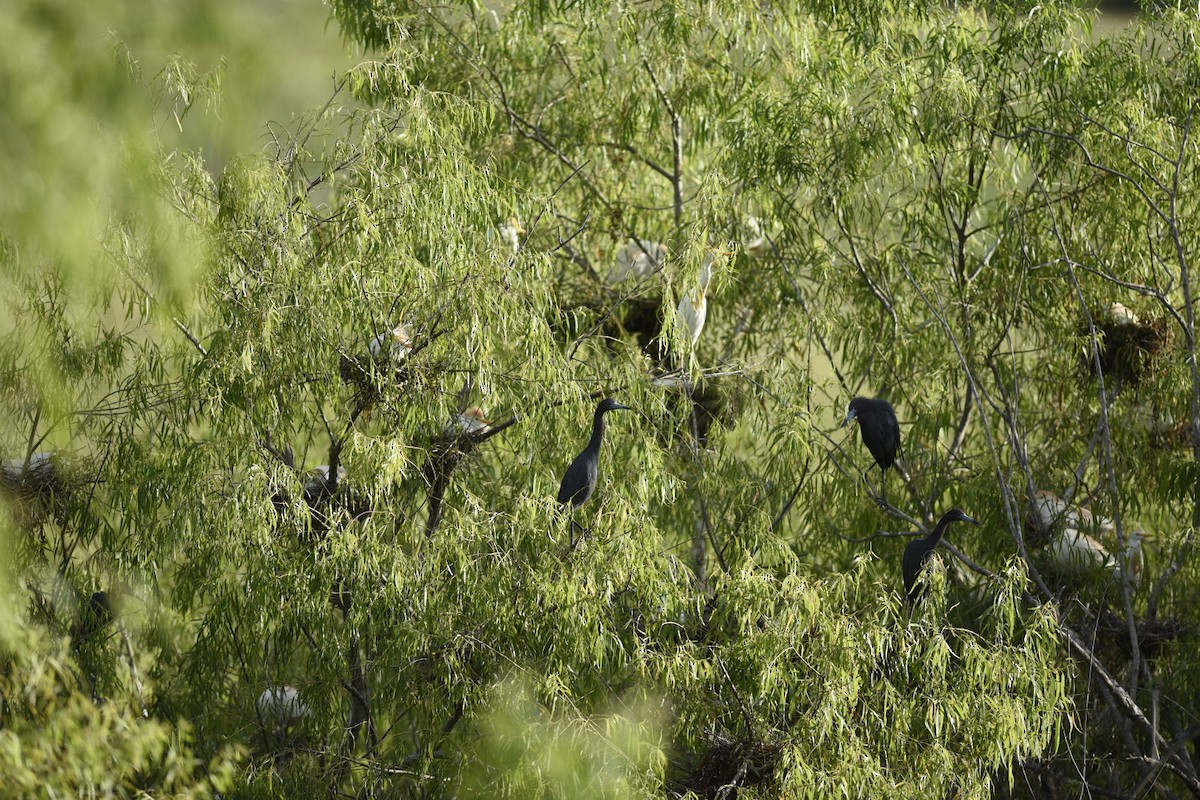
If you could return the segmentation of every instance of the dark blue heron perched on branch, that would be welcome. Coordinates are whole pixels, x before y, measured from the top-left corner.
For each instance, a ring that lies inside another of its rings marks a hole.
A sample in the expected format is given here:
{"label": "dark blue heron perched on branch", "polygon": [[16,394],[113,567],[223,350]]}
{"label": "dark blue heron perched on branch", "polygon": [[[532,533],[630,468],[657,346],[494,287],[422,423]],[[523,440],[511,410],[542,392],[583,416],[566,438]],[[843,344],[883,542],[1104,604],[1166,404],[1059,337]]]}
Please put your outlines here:
{"label": "dark blue heron perched on branch", "polygon": [[[597,485],[598,473],[599,455],[605,429],[604,414],[609,411],[631,408],[607,397],[599,403],[595,412],[591,437],[587,445],[568,467],[563,477],[557,497],[558,503],[565,505],[569,503],[572,511],[587,501],[592,495]],[[572,519],[571,545],[574,545],[574,527],[577,523]]]}
{"label": "dark blue heron perched on branch", "polygon": [[923,584],[918,588],[917,583],[921,570],[928,561],[951,523],[957,521],[969,522],[977,526],[982,524],[958,508],[953,508],[942,516],[930,534],[909,544],[905,549],[902,565],[906,596],[909,603],[914,603],[924,595],[928,587]]}
{"label": "dark blue heron perched on branch", "polygon": [[850,402],[846,422],[857,419],[863,441],[881,469],[881,502],[886,503],[886,470],[895,463],[900,444],[900,430],[894,408],[886,400],[861,397],[855,397]]}

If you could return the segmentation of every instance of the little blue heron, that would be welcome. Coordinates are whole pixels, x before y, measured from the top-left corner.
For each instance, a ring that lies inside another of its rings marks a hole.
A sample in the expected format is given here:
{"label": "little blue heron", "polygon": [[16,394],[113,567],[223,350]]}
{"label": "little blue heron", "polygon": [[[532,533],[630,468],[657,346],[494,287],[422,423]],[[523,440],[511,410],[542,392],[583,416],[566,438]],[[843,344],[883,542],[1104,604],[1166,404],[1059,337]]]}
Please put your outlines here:
{"label": "little blue heron", "polygon": [[[564,474],[557,497],[557,502],[562,505],[570,504],[572,511],[587,501],[592,495],[597,485],[598,475],[599,454],[605,429],[604,414],[611,410],[631,409],[610,398],[606,398],[600,402],[595,411],[592,434],[587,446],[571,463]],[[575,523],[572,519],[572,534],[571,543],[574,544],[573,533]]]}
{"label": "little blue heron", "polygon": [[881,501],[886,503],[886,470],[894,464],[900,445],[900,429],[894,409],[887,401],[876,398],[867,398],[859,396],[852,399],[849,405],[846,422],[857,419],[863,441],[881,469]]}
{"label": "little blue heron", "polygon": [[963,521],[978,525],[982,524],[958,508],[953,508],[942,516],[930,534],[909,544],[905,549],[902,565],[906,595],[909,603],[916,603],[928,588],[923,586],[918,589],[917,580],[923,567],[927,563],[949,525],[956,521]]}

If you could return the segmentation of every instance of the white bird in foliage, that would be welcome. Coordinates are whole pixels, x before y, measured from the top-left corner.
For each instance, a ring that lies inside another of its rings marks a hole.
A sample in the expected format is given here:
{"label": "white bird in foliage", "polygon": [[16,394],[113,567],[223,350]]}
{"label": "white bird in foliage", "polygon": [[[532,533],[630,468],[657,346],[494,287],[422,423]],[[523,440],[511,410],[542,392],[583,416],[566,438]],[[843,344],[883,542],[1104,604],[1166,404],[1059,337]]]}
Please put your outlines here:
{"label": "white bird in foliage", "polygon": [[[1074,528],[1068,527],[1047,546],[1047,552],[1061,570],[1078,572],[1100,569],[1110,572],[1114,579],[1119,579],[1121,575],[1120,560],[1111,553],[1098,541]],[[1129,569],[1130,584],[1136,587],[1140,581],[1144,568],[1144,555],[1142,543],[1150,538],[1146,532],[1136,530],[1129,533],[1124,553]]]}
{"label": "white bird in foliage", "polygon": [[1135,313],[1121,303],[1114,302],[1109,305],[1108,315],[1115,324],[1120,325],[1137,325],[1140,321]]}
{"label": "white bird in foliage", "polygon": [[[1089,509],[1070,505],[1052,492],[1040,490],[1034,493],[1031,504],[1034,515],[1032,522],[1039,531],[1052,537],[1046,546],[1046,552],[1057,567],[1064,572],[1081,572],[1102,569],[1108,571],[1116,578],[1120,578],[1120,560],[1096,538],[1082,531],[1086,530],[1113,540],[1116,535],[1115,524],[1111,519],[1095,515]],[[1153,537],[1145,531],[1135,530],[1129,533],[1124,551],[1126,562],[1129,566],[1130,585],[1137,586],[1144,568],[1143,542]],[[1054,532],[1061,527],[1061,533]]]}
{"label": "white bird in foliage", "polygon": [[[312,470],[304,485],[304,497],[309,506],[314,506],[331,495],[334,488],[331,480],[330,469],[328,465],[320,465]],[[348,475],[345,466],[339,465],[337,473],[337,485],[343,484]]]}
{"label": "white bird in foliage", "polygon": [[56,454],[52,451],[32,453],[28,458],[20,458],[8,460],[0,464],[0,481],[14,486],[22,484],[38,485],[51,482],[54,478],[55,468],[54,459]]}
{"label": "white bird in foliage", "polygon": [[694,347],[698,341],[706,321],[707,308],[706,293],[712,278],[713,266],[717,255],[727,255],[722,251],[713,251],[706,254],[700,270],[697,288],[684,292],[677,306],[677,318],[685,335]]}
{"label": "white bird in foliage", "polygon": [[743,219],[742,247],[747,254],[753,257],[763,256],[770,252],[771,246],[762,229],[760,221],[755,216],[748,216]]}
{"label": "white bird in foliage", "polygon": [[482,409],[476,406],[472,406],[457,414],[446,427],[445,435],[450,438],[484,432],[491,428],[492,422],[485,415]]}
{"label": "white bird in foliage", "polygon": [[615,285],[631,278],[642,280],[662,268],[669,254],[668,248],[662,244],[636,238],[632,238],[617,251],[615,264],[608,274],[607,281],[610,285]]}
{"label": "white bird in foliage", "polygon": [[515,217],[510,219],[498,226],[497,231],[498,236],[501,241],[508,244],[511,249],[512,254],[515,255],[519,252],[521,244],[521,236],[527,232]]}
{"label": "white bird in foliage", "polygon": [[408,327],[402,323],[389,331],[381,333],[373,339],[368,348],[371,358],[375,360],[390,360],[397,363],[404,360],[414,347]]}
{"label": "white bird in foliage", "polygon": [[256,708],[263,725],[276,728],[281,734],[290,726],[298,723],[312,715],[312,711],[300,698],[298,689],[291,686],[272,686],[262,692],[256,702]]}
{"label": "white bird in foliage", "polygon": [[1070,528],[1093,530],[1100,529],[1108,529],[1112,527],[1112,521],[1103,517],[1095,517],[1089,509],[1071,505],[1052,492],[1038,489],[1032,496],[1031,505],[1034,515],[1032,522],[1041,534],[1050,534],[1060,526]]}

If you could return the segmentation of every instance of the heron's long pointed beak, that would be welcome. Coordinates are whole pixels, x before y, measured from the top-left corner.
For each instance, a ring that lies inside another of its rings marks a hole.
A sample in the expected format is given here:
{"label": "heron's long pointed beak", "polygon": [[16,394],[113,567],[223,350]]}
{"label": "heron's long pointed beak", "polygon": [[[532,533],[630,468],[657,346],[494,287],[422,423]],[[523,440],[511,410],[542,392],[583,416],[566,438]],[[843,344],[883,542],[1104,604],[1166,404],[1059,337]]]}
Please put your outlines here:
{"label": "heron's long pointed beak", "polygon": [[981,522],[971,517],[964,514],[963,516],[963,520],[971,523],[977,526],[982,526]]}

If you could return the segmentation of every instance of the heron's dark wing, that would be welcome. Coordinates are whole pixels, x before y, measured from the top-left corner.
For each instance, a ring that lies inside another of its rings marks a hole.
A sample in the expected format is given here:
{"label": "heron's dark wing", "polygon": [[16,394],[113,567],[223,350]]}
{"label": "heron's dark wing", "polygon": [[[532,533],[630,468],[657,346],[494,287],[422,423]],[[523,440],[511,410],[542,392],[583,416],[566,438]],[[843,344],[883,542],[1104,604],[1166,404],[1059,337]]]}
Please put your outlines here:
{"label": "heron's dark wing", "polygon": [[589,458],[589,452],[585,450],[577,456],[567,469],[561,483],[557,498],[558,503],[562,504],[569,503],[576,506],[581,505],[589,499],[595,488],[597,467],[594,458]]}
{"label": "heron's dark wing", "polygon": [[931,557],[933,550],[924,539],[909,544],[904,553],[903,562],[903,573],[906,595],[910,601],[914,601],[924,594],[924,587],[918,587],[917,582],[922,569]]}

